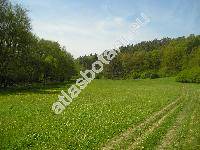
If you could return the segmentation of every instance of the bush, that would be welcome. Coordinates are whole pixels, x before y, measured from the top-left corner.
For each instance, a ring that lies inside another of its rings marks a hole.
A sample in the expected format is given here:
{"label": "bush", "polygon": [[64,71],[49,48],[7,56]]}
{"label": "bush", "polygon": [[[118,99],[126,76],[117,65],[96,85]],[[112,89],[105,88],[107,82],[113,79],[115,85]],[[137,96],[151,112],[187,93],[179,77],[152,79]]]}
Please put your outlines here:
{"label": "bush", "polygon": [[123,79],[139,79],[140,78],[140,74],[138,72],[132,71],[132,72],[124,76]]}
{"label": "bush", "polygon": [[159,77],[159,75],[155,73],[151,73],[149,78],[152,79],[160,78]]}
{"label": "bush", "polygon": [[148,73],[147,72],[143,72],[140,76],[141,79],[145,79],[148,78]]}
{"label": "bush", "polygon": [[140,74],[136,72],[134,72],[131,74],[131,78],[134,79],[139,79],[140,78]]}
{"label": "bush", "polygon": [[176,81],[184,83],[200,83],[200,67],[194,67],[191,69],[184,70],[179,73],[176,78]]}
{"label": "bush", "polygon": [[149,78],[152,79],[159,78],[159,75],[156,73],[152,71],[146,71],[148,72],[143,72],[140,77],[143,79]]}

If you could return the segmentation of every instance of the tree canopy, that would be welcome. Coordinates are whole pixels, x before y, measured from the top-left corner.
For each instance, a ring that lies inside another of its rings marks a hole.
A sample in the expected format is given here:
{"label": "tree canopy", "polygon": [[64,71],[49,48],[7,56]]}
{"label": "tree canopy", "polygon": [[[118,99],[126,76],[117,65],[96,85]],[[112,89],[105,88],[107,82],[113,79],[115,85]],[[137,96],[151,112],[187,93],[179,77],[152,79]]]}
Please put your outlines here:
{"label": "tree canopy", "polygon": [[[104,78],[115,79],[123,79],[152,78],[174,76],[181,74],[182,71],[189,70],[194,67],[197,69],[192,69],[194,74],[194,70],[198,70],[200,66],[200,36],[191,35],[187,37],[180,37],[172,39],[168,38],[164,38],[160,40],[154,39],[156,40],[142,42],[135,45],[129,45],[121,47],[121,52],[110,64],[106,66],[103,72],[100,76]],[[96,55],[89,55],[91,56],[78,57],[78,61],[84,69],[88,67],[86,66],[91,66],[91,60],[95,61]],[[186,71],[183,73],[188,72]]]}
{"label": "tree canopy", "polygon": [[45,83],[49,81],[60,81],[69,80],[76,72],[74,59],[73,59],[72,55],[67,52],[65,48],[60,46],[57,42],[40,39],[34,35],[31,31],[31,25],[30,20],[27,14],[28,11],[18,4],[14,5],[7,0],[0,0],[0,63],[0,86],[7,86],[19,83],[41,82]]}

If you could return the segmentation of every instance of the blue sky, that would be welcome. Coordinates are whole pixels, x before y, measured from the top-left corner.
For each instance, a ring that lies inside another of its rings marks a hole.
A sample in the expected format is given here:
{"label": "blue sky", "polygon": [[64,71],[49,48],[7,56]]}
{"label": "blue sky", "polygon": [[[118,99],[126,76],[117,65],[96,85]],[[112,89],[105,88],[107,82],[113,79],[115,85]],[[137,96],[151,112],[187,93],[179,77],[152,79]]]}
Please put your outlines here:
{"label": "blue sky", "polygon": [[[190,34],[200,34],[200,0],[12,0],[13,2],[21,4],[29,10],[29,15],[32,21],[33,32],[41,38],[57,41],[69,51],[73,56],[78,57],[78,56],[93,53],[100,53],[106,49],[113,48],[115,41],[120,39],[122,36],[127,39],[131,43],[135,43],[146,40],[159,39],[163,37],[171,37],[186,36]],[[135,22],[136,18],[141,18],[140,13],[143,13],[150,18],[151,22],[143,26],[134,34],[130,32],[130,26]]]}

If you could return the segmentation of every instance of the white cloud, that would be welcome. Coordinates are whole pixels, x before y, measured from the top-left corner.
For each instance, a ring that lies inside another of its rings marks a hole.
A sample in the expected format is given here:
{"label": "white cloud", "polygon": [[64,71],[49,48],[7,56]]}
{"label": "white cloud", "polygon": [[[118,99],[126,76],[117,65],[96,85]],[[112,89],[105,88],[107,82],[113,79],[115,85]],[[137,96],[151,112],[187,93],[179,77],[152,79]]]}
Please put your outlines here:
{"label": "white cloud", "polygon": [[70,52],[77,57],[77,56],[96,52],[101,52],[106,49],[109,48],[113,47],[112,45],[117,38],[121,35],[124,34],[127,23],[121,18],[119,17],[114,17],[114,18],[103,20],[88,24],[88,23],[72,23],[50,22],[52,21],[47,22],[43,22],[33,21],[33,31],[42,38],[48,39],[51,40],[55,40],[62,44],[63,45],[65,45]]}

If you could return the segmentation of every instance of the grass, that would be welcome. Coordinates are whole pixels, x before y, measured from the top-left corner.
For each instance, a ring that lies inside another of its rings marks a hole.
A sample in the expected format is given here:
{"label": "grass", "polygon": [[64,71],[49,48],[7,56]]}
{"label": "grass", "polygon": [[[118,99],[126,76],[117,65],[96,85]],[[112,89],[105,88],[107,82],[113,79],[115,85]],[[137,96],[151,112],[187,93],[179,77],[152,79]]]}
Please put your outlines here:
{"label": "grass", "polygon": [[[187,98],[192,100],[196,104],[193,109],[189,109],[189,113],[192,117],[186,117],[185,125],[179,126],[176,133],[175,142],[171,148],[187,148],[191,145],[195,148],[199,148],[200,135],[199,121],[199,97],[200,85],[196,84],[188,84],[176,83],[173,78],[164,78],[166,79],[144,80],[94,80],[66,109],[61,115],[55,115],[51,110],[52,103],[57,101],[57,97],[61,90],[67,91],[69,85],[52,85],[48,88],[44,88],[10,89],[0,91],[0,149],[86,149],[98,149],[105,145],[113,138],[121,134],[134,125],[139,125],[153,114],[174,101],[183,94],[183,85],[188,92]],[[165,138],[165,134],[169,132],[176,122],[176,118],[182,110],[178,107],[176,111],[167,117],[162,124],[155,129],[151,134],[145,136],[144,140],[140,146],[146,148],[155,148],[160,145]],[[125,143],[130,145],[135,141],[122,141],[122,145]],[[184,108],[188,105],[183,105]]]}

